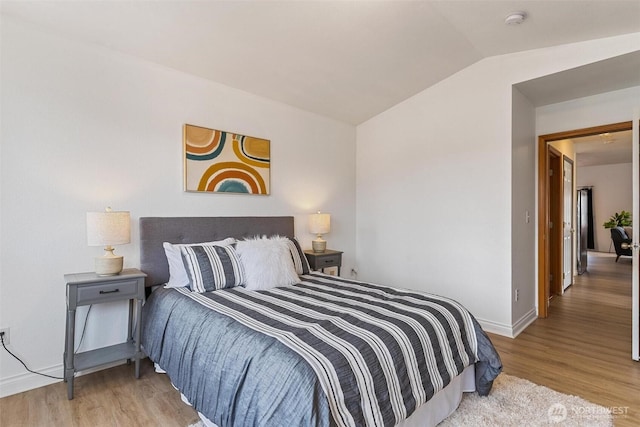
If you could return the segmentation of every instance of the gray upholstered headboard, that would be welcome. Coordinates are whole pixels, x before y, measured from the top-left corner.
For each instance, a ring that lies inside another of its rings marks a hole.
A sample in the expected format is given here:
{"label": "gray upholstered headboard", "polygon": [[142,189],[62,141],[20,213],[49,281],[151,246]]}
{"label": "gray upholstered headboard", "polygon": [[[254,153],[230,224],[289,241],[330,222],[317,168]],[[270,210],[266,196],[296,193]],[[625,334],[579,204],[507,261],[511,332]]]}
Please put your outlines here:
{"label": "gray upholstered headboard", "polygon": [[163,242],[178,243],[196,243],[223,239],[227,237],[240,238],[265,235],[269,236],[276,235],[294,237],[294,217],[143,217],[139,219],[140,227],[140,254],[141,270],[147,274],[146,286],[152,286],[166,283],[169,278],[169,272],[167,260],[162,246]]}

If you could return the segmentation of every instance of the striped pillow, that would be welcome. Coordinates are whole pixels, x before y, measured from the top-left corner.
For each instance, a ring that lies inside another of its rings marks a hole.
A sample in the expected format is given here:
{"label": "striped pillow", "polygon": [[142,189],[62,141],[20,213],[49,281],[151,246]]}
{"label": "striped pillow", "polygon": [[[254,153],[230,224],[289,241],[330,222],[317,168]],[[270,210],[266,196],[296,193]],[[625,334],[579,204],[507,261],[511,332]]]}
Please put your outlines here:
{"label": "striped pillow", "polygon": [[188,244],[172,244],[168,242],[163,242],[163,246],[169,267],[169,280],[165,286],[171,288],[189,286],[189,279],[186,272],[180,248],[187,246],[210,245],[226,246],[234,244],[236,242],[235,238],[227,238],[220,241],[203,242]]}
{"label": "striped pillow", "polygon": [[298,242],[296,238],[289,238],[287,243],[290,250],[296,271],[298,275],[305,274],[309,274],[310,270],[309,264],[307,259]]}
{"label": "striped pillow", "polygon": [[197,292],[204,292],[213,291],[219,289],[235,287],[243,284],[245,280],[245,276],[244,271],[237,254],[233,246],[200,245],[182,247],[181,251],[191,290]]}

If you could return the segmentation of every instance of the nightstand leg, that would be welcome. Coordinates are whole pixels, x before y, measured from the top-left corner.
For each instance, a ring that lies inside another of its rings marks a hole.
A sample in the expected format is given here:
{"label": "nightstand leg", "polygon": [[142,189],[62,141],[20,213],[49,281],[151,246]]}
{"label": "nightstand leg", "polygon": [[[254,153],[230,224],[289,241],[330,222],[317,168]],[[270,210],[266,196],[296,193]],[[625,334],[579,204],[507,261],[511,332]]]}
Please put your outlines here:
{"label": "nightstand leg", "polygon": [[[128,342],[132,342],[133,338],[133,313],[134,299],[130,299],[129,302],[129,306],[128,327],[128,331],[127,340]],[[131,365],[131,360],[130,358],[126,360],[127,365]]]}
{"label": "nightstand leg", "polygon": [[67,382],[67,391],[69,400],[73,399],[74,364],[74,349],[75,327],[75,310],[69,309],[67,312],[67,321],[65,339],[64,368],[64,381]]}
{"label": "nightstand leg", "polygon": [[140,369],[141,347],[141,340],[142,318],[142,299],[137,299],[136,313],[136,317],[137,321],[135,332],[135,377],[138,378],[140,377]]}
{"label": "nightstand leg", "polygon": [[128,325],[128,334],[127,339],[132,341],[133,337],[133,315],[134,299],[130,299],[129,302],[129,315],[128,320],[129,318]]}
{"label": "nightstand leg", "polygon": [[67,388],[68,400],[72,400],[73,398],[74,389],[73,388],[73,382],[74,380],[72,376],[71,378],[67,380]]}

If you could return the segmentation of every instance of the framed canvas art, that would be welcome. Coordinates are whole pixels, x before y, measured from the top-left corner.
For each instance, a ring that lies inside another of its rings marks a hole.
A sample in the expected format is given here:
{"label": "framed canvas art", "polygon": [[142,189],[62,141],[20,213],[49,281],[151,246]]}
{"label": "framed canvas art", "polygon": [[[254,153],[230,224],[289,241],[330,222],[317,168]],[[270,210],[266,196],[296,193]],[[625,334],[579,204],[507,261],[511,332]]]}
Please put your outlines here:
{"label": "framed canvas art", "polygon": [[186,124],[183,131],[184,157],[184,179],[185,191],[192,192],[225,193],[256,194],[268,195],[270,191],[270,144],[269,140]]}

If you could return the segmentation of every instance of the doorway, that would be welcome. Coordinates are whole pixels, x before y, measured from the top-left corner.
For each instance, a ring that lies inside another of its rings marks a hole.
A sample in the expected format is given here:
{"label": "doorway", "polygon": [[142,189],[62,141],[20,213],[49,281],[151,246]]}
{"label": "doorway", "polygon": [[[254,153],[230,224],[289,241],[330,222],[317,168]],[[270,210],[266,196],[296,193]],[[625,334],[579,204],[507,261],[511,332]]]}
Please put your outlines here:
{"label": "doorway", "polygon": [[538,281],[538,317],[543,318],[548,317],[549,298],[556,293],[562,272],[557,266],[562,265],[562,227],[553,224],[561,224],[557,218],[562,217],[563,203],[559,202],[555,188],[559,180],[562,187],[562,181],[558,179],[552,180],[552,168],[562,168],[562,157],[555,153],[549,143],[553,141],[632,130],[632,121],[563,132],[539,136],[538,141]]}

